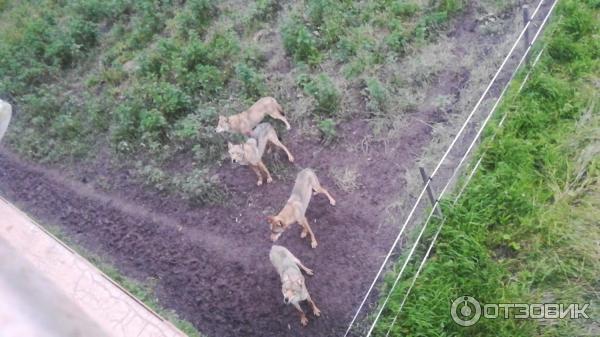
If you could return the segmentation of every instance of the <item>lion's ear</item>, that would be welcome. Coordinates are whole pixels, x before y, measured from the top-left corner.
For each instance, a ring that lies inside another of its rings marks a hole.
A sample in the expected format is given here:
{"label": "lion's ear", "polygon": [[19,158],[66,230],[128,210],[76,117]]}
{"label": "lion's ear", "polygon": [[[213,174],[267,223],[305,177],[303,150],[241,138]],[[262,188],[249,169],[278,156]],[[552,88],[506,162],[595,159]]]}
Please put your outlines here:
{"label": "lion's ear", "polygon": [[233,144],[230,142],[228,142],[228,148],[229,150],[233,148]]}
{"label": "lion's ear", "polygon": [[271,224],[275,223],[275,218],[272,216],[267,216],[267,221]]}

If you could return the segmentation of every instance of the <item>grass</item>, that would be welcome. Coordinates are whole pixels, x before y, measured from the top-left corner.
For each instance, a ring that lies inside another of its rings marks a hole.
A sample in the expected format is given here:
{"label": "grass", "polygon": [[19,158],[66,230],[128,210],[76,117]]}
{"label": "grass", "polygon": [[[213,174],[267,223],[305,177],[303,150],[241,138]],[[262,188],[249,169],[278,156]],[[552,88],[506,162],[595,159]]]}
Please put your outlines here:
{"label": "grass", "polygon": [[62,231],[59,226],[51,225],[44,226],[47,230],[82,256],[93,264],[111,279],[125,289],[135,297],[160,315],[168,320],[189,337],[201,337],[200,332],[189,322],[181,318],[172,310],[162,307],[154,294],[154,284],[155,280],[150,279],[143,283],[134,280],[125,276],[114,266],[106,261],[106,260],[76,244],[67,236]]}
{"label": "grass", "polygon": [[[459,0],[387,0],[347,1],[311,0],[286,4],[274,0],[238,1],[191,0],[183,1],[119,0],[31,1],[0,0],[0,97],[9,99],[19,110],[6,138],[10,149],[33,161],[73,171],[86,166],[86,176],[96,188],[119,189],[110,173],[94,177],[88,167],[111,165],[116,169],[127,169],[142,184],[198,205],[221,203],[227,199],[224,185],[209,175],[223,161],[224,144],[235,136],[214,134],[217,114],[229,115],[244,110],[260,96],[273,95],[280,101],[295,124],[316,132],[301,132],[306,137],[319,137],[325,147],[341,140],[338,124],[355,118],[377,119],[383,134],[404,122],[397,115],[413,109],[424,101],[425,88],[446,65],[438,60],[446,57],[450,47],[427,52],[428,58],[416,53],[445,38],[440,34],[464,9],[466,2]],[[357,176],[351,171],[338,172],[343,189],[353,190]],[[352,99],[364,95],[367,101],[366,113],[358,110]],[[291,61],[280,74],[272,69],[280,63],[288,64],[284,57]],[[393,68],[405,59],[411,60],[406,69]],[[287,167],[275,162],[276,171],[286,172]],[[266,32],[264,41],[255,41],[258,32]],[[270,30],[276,38],[268,39]]]}
{"label": "grass", "polygon": [[351,168],[347,167],[337,167],[330,169],[330,173],[333,178],[335,183],[337,187],[346,192],[350,192],[354,191],[359,188],[359,174],[356,169]]}
{"label": "grass", "polygon": [[[390,335],[431,336],[572,336],[597,335],[600,327],[597,317],[598,307],[597,276],[600,272],[600,230],[597,225],[600,203],[600,100],[597,92],[600,75],[600,58],[598,41],[600,10],[597,1],[560,1],[547,41],[547,50],[522,92],[517,94],[514,86],[503,102],[498,115],[508,111],[509,117],[495,140],[484,142],[481,151],[487,151],[481,167],[456,205],[452,206],[445,202],[444,212],[446,221],[433,253],[416,283]],[[454,298],[470,294],[485,303],[592,303],[591,320],[549,320],[483,319],[468,329],[455,324],[450,317],[450,306]],[[409,266],[408,272],[394,292],[375,330],[375,336],[383,336],[387,332],[420,260],[419,256]],[[387,275],[381,294],[386,294],[395,276],[393,271]],[[416,254],[422,257],[429,242],[425,241]]]}
{"label": "grass", "polygon": [[[409,46],[435,39],[435,32],[461,11],[464,4],[457,0],[437,0],[426,4],[420,1],[376,0],[360,2],[313,0],[303,2],[286,9],[278,1],[262,0],[236,4],[211,0],[168,1],[134,0],[19,1],[3,0],[0,4],[0,97],[7,98],[20,109],[7,138],[10,148],[36,162],[74,167],[81,162],[91,163],[97,152],[109,153],[110,159],[128,168],[146,184],[171,193],[187,195],[200,204],[219,202],[213,195],[223,192],[218,183],[205,185],[206,189],[216,189],[202,194],[180,182],[201,176],[203,181],[211,180],[205,174],[222,160],[224,138],[212,132],[217,114],[229,114],[243,110],[259,97],[268,95],[288,97],[287,92],[304,92],[311,100],[300,104],[283,102],[285,108],[312,105],[311,113],[302,117],[298,124],[317,126],[326,146],[336,138],[335,125],[353,117],[342,104],[345,96],[351,94],[346,85],[355,79],[368,82],[369,109],[378,114],[385,114],[389,82],[369,71],[406,54]],[[282,82],[269,76],[268,57],[274,51],[265,49],[253,39],[257,32],[266,28],[281,34],[285,54],[293,59],[290,75],[302,74],[294,80]],[[194,170],[174,171],[165,164],[178,158],[192,158]],[[332,62],[340,62],[346,78],[338,79],[337,74],[321,72]],[[165,182],[148,173],[147,165],[164,171]],[[185,124],[193,124],[197,129],[193,133]],[[100,152],[98,146],[109,149]],[[164,189],[165,184],[176,188]]]}

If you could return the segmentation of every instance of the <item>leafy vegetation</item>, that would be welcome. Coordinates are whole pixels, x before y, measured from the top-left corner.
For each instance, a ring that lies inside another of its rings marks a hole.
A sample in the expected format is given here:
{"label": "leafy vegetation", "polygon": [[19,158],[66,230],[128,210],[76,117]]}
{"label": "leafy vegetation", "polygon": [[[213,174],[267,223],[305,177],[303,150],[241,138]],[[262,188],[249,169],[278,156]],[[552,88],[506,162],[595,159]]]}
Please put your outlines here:
{"label": "leafy vegetation", "polygon": [[[248,31],[240,31],[234,23],[237,18],[227,13],[214,0],[190,0],[183,4],[174,1],[128,0],[99,1],[95,0],[22,2],[2,1],[0,33],[0,95],[11,97],[23,113],[15,122],[13,135],[9,140],[13,148],[34,160],[53,163],[83,160],[97,151],[96,146],[109,146],[113,157],[126,165],[137,167],[139,177],[159,189],[172,192],[179,186],[200,199],[209,202],[220,199],[181,183],[208,171],[209,164],[221,159],[222,142],[210,129],[216,115],[215,108],[221,107],[236,92],[236,108],[272,92],[272,84],[265,79],[265,59],[261,51],[247,45],[247,36],[273,20],[283,8],[275,1],[257,1],[250,4],[248,13],[240,21],[252,23]],[[442,0],[429,9],[416,3],[399,1],[371,1],[361,5],[350,2],[311,0],[294,8],[280,30],[284,47],[302,70],[304,63],[314,67],[335,58],[348,64],[344,71],[351,76],[359,76],[369,64],[383,62],[383,52],[401,53],[409,43],[421,14],[458,8]],[[314,118],[327,143],[335,137],[335,119],[342,117],[340,102],[344,94],[326,74],[315,74],[311,68],[306,81],[298,80],[300,87],[315,100]],[[169,172],[161,168],[164,162],[182,153],[190,153],[199,166],[192,172]],[[383,45],[378,42],[370,26],[391,30]],[[162,170],[165,182],[155,177],[147,167]],[[377,96],[375,106],[382,109],[384,96]],[[378,82],[378,93],[385,92],[384,83]],[[214,188],[216,184],[208,183],[201,190]],[[183,125],[192,123],[197,129],[193,131]]]}
{"label": "leafy vegetation", "polygon": [[[598,301],[597,276],[600,271],[599,229],[597,223],[600,195],[600,98],[597,93],[600,76],[600,45],[598,40],[600,9],[595,1],[566,0],[559,3],[557,17],[552,25],[547,50],[522,92],[517,94],[515,87],[502,104],[501,113],[508,112],[509,117],[497,137],[485,143],[482,150],[487,151],[479,170],[456,205],[444,207],[446,222],[434,250],[389,336],[437,336],[469,335],[474,336],[566,336],[585,335],[597,328],[598,320],[570,320],[550,321],[507,319],[483,319],[467,329],[452,322],[449,305],[459,296],[470,295],[485,303],[593,303]],[[395,291],[376,329],[376,335],[385,335],[398,309],[420,260],[419,256],[410,265],[409,272]],[[391,271],[383,288],[389,288],[395,276]],[[419,248],[421,258],[429,242]],[[432,229],[440,223],[432,223]]]}
{"label": "leafy vegetation", "polygon": [[[385,112],[386,82],[378,80],[375,74],[366,75],[370,68],[406,54],[411,44],[418,44],[433,36],[432,32],[461,10],[464,2],[456,0],[437,0],[426,6],[417,1],[375,0],[357,2],[322,0],[306,0],[285,9],[278,1],[262,0],[236,4],[211,0],[168,1],[138,0],[13,1],[0,1],[0,96],[10,101],[21,109],[7,137],[11,147],[31,159],[46,163],[73,163],[94,158],[97,152],[109,153],[110,159],[122,166],[133,168],[141,181],[167,193],[175,193],[200,203],[222,201],[223,189],[207,176],[211,166],[220,163],[223,151],[223,137],[212,132],[217,114],[229,114],[240,111],[260,97],[266,95],[277,96],[290,90],[303,91],[314,100],[310,122],[317,127],[326,144],[335,138],[335,124],[351,116],[343,111],[341,103],[347,92],[345,84],[317,69],[332,62],[342,62],[342,72],[349,78],[368,78],[370,109]],[[268,53],[254,40],[256,34],[272,27],[279,15],[286,15],[273,30],[281,36],[282,48],[293,61],[296,87],[283,87],[269,77]],[[176,158],[189,158],[195,163],[182,171],[165,164]],[[436,13],[444,13],[443,18],[432,21]]]}

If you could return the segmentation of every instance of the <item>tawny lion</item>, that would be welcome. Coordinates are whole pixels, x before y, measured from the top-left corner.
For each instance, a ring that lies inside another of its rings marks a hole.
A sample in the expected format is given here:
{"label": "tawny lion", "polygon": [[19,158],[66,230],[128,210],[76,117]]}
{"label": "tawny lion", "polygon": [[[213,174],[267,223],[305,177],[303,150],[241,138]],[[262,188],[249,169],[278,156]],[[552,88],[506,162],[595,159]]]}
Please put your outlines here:
{"label": "tawny lion", "polygon": [[7,130],[12,114],[12,108],[10,104],[0,99],[0,140],[2,139],[4,135]]}
{"label": "tawny lion", "polygon": [[227,117],[219,115],[218,125],[215,130],[219,133],[226,131],[231,132],[235,132],[247,135],[250,135],[253,128],[262,121],[266,114],[275,119],[282,120],[285,124],[287,129],[290,131],[291,127],[287,120],[284,116],[283,109],[273,97],[265,97],[260,99],[247,110],[235,115]]}
{"label": "tawny lion", "polygon": [[258,178],[257,185],[259,186],[263,184],[262,172],[267,178],[267,183],[272,182],[272,178],[267,168],[261,159],[263,155],[266,147],[273,145],[283,149],[286,153],[290,162],[294,162],[294,158],[287,148],[280,141],[274,128],[268,123],[261,123],[252,131],[251,138],[244,143],[235,145],[228,142],[228,152],[233,162],[237,162],[241,165],[248,165],[256,174]]}
{"label": "tawny lion", "polygon": [[327,190],[321,186],[315,173],[312,169],[305,168],[298,173],[291,195],[284,207],[277,215],[268,217],[267,219],[270,225],[271,233],[271,240],[276,241],[287,228],[293,223],[298,222],[303,228],[301,234],[301,238],[305,238],[309,233],[311,241],[311,248],[317,248],[317,242],[313,232],[305,215],[308,206],[314,189],[315,194],[325,194],[328,198],[331,205],[335,205],[337,203]]}
{"label": "tawny lion", "polygon": [[282,285],[282,291],[284,298],[284,303],[287,304],[291,303],[300,313],[300,321],[303,326],[307,326],[308,320],[304,312],[300,306],[299,302],[307,300],[311,306],[314,315],[318,317],[321,313],[312,299],[306,287],[304,277],[300,269],[304,270],[309,275],[313,275],[313,271],[302,264],[302,262],[297,258],[286,248],[278,245],[273,245],[270,252],[270,260],[280,276]]}

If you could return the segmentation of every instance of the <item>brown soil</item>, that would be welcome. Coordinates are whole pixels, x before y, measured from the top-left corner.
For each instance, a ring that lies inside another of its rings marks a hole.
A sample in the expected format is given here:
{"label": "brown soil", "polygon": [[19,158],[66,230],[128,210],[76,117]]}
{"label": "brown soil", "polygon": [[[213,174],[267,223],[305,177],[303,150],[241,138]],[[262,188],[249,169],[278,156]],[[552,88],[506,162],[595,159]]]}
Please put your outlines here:
{"label": "brown soil", "polygon": [[[282,138],[296,158],[297,166],[284,163],[282,154],[267,159],[267,167],[278,163],[274,184],[256,187],[254,173],[247,168],[225,164],[214,172],[225,185],[231,197],[223,206],[194,207],[174,197],[137,185],[127,170],[83,165],[72,174],[25,162],[7,150],[0,152],[0,193],[44,224],[57,225],[73,241],[91,252],[105,257],[126,275],[139,280],[155,279],[158,298],[163,306],[173,309],[208,336],[337,336],[343,333],[398,231],[398,225],[386,224],[385,208],[401,194],[407,194],[405,177],[431,140],[431,124],[445,123],[445,116],[428,104],[409,115],[403,132],[391,142],[370,141],[368,146],[360,145],[370,133],[368,122],[359,119],[340,125],[341,140],[335,145],[325,148],[316,140],[306,139],[294,129]],[[309,327],[302,328],[294,308],[283,304],[278,276],[267,258],[271,245],[266,216],[278,211],[288,197],[296,172],[302,167],[312,167],[339,203],[333,208],[323,196],[314,197],[306,213],[320,245],[312,250],[307,239],[301,240],[298,225],[287,231],[277,243],[288,248],[316,273],[306,280],[309,292],[322,311],[321,318],[310,317]],[[457,24],[450,36],[457,41],[455,53],[461,54],[468,47],[483,50],[493,45],[475,31],[476,13],[468,12]],[[433,95],[448,94],[458,100],[471,73],[469,69],[446,69],[428,92]],[[337,189],[328,172],[333,167],[353,166],[359,173],[359,188],[349,194]],[[101,173],[113,178],[110,185],[119,187],[109,192],[103,191],[93,183]],[[287,70],[287,65],[282,63],[277,69]]]}

